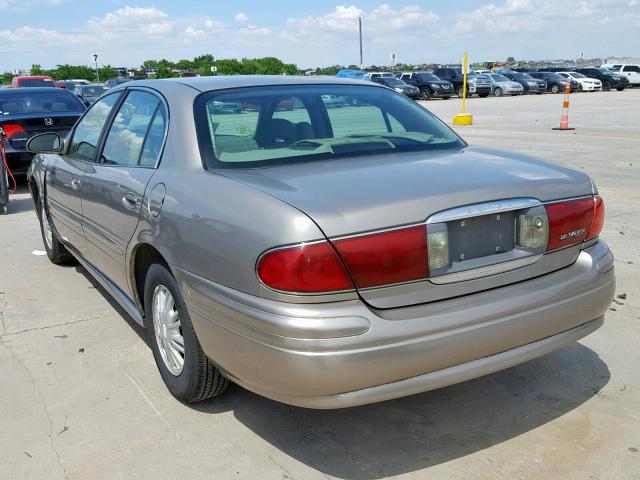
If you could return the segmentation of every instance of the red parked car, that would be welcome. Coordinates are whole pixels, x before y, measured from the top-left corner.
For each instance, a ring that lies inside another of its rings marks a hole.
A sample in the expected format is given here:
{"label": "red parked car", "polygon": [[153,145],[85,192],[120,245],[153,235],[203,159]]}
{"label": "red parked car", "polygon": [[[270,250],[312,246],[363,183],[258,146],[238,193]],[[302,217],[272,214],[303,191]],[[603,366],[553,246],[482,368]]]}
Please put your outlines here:
{"label": "red parked car", "polygon": [[49,76],[15,76],[12,80],[10,88],[35,87],[58,87],[54,80]]}

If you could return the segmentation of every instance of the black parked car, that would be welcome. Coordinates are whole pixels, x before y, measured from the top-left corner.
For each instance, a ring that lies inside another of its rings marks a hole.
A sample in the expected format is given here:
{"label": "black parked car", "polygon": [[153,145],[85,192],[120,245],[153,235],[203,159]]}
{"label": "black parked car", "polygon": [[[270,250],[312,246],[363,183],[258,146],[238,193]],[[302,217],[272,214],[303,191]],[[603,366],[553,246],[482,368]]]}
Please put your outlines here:
{"label": "black parked car", "polygon": [[547,91],[555,94],[563,92],[566,87],[568,81],[570,81],[570,92],[579,91],[579,82],[574,80],[570,80],[554,72],[542,71],[530,73],[530,76],[534,78],[546,81],[547,85]]}
{"label": "black parked car", "polygon": [[28,152],[26,148],[27,140],[33,135],[46,132],[57,132],[61,137],[65,137],[85,110],[85,105],[74,95],[65,89],[40,87],[32,88],[0,89],[0,127],[6,136],[5,150],[7,155],[7,163],[11,171],[15,174],[26,174],[34,154]]}
{"label": "black parked car", "polygon": [[399,79],[393,76],[386,77],[386,76],[371,77],[371,81],[384,85],[415,100],[420,97],[420,91],[417,87],[410,85]]}
{"label": "black parked car", "polygon": [[443,80],[432,73],[428,72],[404,72],[399,75],[400,79],[410,85],[417,87],[420,91],[420,98],[424,100],[435,98],[449,99],[454,93],[453,83]]}
{"label": "black parked car", "polygon": [[619,91],[623,91],[624,89],[629,87],[629,82],[628,78],[604,68],[587,67],[589,68],[576,68],[575,71],[580,73],[589,78],[599,79],[602,83],[602,91],[608,91],[614,88]]}
{"label": "black parked car", "polygon": [[[433,74],[442,80],[446,80],[453,84],[454,90],[459,97],[462,97],[463,89],[463,75],[462,68],[458,67],[445,67],[434,69]],[[481,97],[488,97],[491,91],[491,82],[489,78],[481,76],[477,76],[472,82],[468,75],[467,84],[467,91],[469,96],[470,96],[476,93]]]}
{"label": "black parked car", "polygon": [[72,92],[87,106],[91,105],[94,102],[104,93],[109,90],[107,87],[100,85],[76,85]]}
{"label": "black parked car", "polygon": [[547,84],[545,80],[532,77],[529,73],[515,72],[508,72],[503,74],[505,76],[511,80],[520,83],[523,87],[525,93],[532,94],[542,94],[547,91]]}

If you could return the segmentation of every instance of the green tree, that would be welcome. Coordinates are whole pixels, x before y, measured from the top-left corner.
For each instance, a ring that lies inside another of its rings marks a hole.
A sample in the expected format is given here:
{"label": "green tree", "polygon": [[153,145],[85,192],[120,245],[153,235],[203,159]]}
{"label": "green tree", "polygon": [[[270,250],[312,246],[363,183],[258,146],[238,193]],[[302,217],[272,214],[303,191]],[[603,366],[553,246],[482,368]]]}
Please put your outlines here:
{"label": "green tree", "polygon": [[509,56],[506,61],[508,62],[506,63],[512,64],[510,63],[515,63],[515,58],[511,56]]}
{"label": "green tree", "polygon": [[41,66],[40,64],[33,64],[31,68],[31,74],[34,75],[44,75],[44,71]]}
{"label": "green tree", "polygon": [[105,65],[99,68],[99,76],[101,81],[103,82],[107,80],[118,76],[118,74],[116,70],[110,65]]}
{"label": "green tree", "polygon": [[171,69],[164,66],[160,66],[157,70],[156,73],[155,78],[161,79],[162,78],[173,78],[177,76],[174,72],[171,71]]}
{"label": "green tree", "polygon": [[195,62],[191,60],[186,59],[182,59],[175,63],[176,68],[177,68],[182,71],[190,71],[195,69]]}

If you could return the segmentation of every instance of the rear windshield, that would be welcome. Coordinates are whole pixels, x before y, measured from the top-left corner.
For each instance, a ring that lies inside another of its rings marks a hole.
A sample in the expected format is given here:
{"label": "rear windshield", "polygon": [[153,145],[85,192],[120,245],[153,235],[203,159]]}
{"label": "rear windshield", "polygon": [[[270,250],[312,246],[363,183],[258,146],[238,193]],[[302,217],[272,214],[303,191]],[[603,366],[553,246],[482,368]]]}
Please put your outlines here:
{"label": "rear windshield", "polygon": [[384,88],[352,85],[294,85],[244,88],[219,92],[213,91],[201,95],[196,102],[195,113],[201,150],[208,165],[213,168],[254,167],[329,159],[351,156],[439,149],[457,149],[465,145],[455,133],[429,112],[404,96]]}
{"label": "rear windshield", "polygon": [[72,94],[63,90],[57,89],[53,89],[49,92],[41,92],[33,93],[28,90],[0,94],[0,115],[40,113],[84,112],[85,106]]}
{"label": "rear windshield", "polygon": [[101,95],[108,90],[106,87],[98,86],[94,86],[96,87],[83,87],[80,89],[80,93],[85,96],[99,96]]}
{"label": "rear windshield", "polygon": [[50,79],[20,79],[18,82],[19,87],[55,87],[55,83]]}

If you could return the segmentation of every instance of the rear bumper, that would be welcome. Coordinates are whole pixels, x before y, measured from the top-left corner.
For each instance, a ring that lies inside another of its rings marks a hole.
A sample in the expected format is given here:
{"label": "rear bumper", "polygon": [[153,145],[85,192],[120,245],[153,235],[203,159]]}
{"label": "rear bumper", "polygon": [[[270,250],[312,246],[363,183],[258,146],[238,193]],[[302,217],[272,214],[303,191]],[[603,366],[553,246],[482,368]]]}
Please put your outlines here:
{"label": "rear bumper", "polygon": [[359,300],[310,305],[274,302],[230,290],[174,267],[196,331],[205,353],[234,381],[261,395],[290,404],[313,408],[339,408],[387,400],[457,383],[521,363],[576,341],[599,327],[615,292],[613,257],[605,243],[599,242],[581,254],[572,266],[528,281],[484,292],[429,304],[385,310],[372,310]]}

